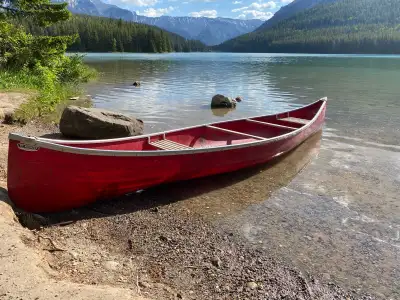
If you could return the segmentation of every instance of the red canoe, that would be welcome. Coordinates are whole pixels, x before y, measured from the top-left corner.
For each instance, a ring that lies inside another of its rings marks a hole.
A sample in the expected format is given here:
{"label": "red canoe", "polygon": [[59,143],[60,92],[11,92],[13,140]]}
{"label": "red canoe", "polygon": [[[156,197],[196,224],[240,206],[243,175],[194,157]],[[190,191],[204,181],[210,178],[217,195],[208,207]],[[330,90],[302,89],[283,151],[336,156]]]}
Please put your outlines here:
{"label": "red canoe", "polygon": [[266,162],[294,148],[310,136],[320,130],[324,123],[327,99],[325,98],[302,108],[274,115],[263,116],[209,124],[136,137],[90,141],[70,141],[54,140],[10,134],[9,139],[8,174],[8,190],[10,198],[22,209],[32,212],[52,212],[80,207],[100,199],[110,198],[163,183],[195,178],[232,171]]}

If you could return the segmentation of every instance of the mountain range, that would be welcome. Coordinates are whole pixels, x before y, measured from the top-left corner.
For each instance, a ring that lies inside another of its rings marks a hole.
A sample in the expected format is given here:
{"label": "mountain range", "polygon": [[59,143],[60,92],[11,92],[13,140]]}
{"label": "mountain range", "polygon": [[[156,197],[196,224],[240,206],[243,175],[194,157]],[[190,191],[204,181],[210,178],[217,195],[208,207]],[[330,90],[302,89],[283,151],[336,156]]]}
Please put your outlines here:
{"label": "mountain range", "polygon": [[100,16],[119,19],[156,26],[166,30],[170,32],[178,34],[187,39],[202,41],[205,45],[216,45],[233,38],[253,31],[263,24],[263,21],[255,19],[253,20],[244,20],[224,18],[188,17],[173,17],[169,16],[149,17],[139,15],[134,12],[119,7],[115,5],[105,3],[100,0],[53,0],[53,2],[68,2],[68,7],[71,12],[77,14],[85,14],[95,16]]}

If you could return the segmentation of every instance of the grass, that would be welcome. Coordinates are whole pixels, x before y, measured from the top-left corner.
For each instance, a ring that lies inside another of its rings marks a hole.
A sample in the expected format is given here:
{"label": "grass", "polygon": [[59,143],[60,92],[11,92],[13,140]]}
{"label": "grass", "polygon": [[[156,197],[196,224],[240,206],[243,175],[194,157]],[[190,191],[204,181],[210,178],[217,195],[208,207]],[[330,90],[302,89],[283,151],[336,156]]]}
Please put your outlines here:
{"label": "grass", "polygon": [[[40,118],[49,121],[58,121],[60,115],[57,111],[57,106],[73,96],[81,95],[83,92],[79,83],[75,82],[60,83],[50,74],[33,72],[25,70],[14,71],[10,70],[0,70],[0,90],[7,91],[15,91],[28,94],[29,100],[18,109],[15,114],[15,119],[20,122],[25,123],[35,118]],[[91,69],[88,69],[88,77],[92,78],[96,76],[95,71]]]}

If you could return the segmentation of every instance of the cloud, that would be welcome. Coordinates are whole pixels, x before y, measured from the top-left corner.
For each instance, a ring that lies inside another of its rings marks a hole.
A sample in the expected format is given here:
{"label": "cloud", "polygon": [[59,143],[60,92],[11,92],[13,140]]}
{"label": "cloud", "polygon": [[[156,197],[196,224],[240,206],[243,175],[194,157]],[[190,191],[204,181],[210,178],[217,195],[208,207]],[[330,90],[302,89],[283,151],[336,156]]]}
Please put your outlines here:
{"label": "cloud", "polygon": [[[118,1],[113,1],[112,0],[112,4],[119,5],[127,6],[128,5],[137,6],[141,7],[152,6],[156,5],[158,2],[158,0],[116,0]],[[108,1],[109,4],[111,1]],[[116,3],[117,2],[119,3]]]}
{"label": "cloud", "polygon": [[273,13],[271,12],[266,12],[254,10],[243,10],[239,16],[238,17],[238,18],[243,19],[255,19],[266,20],[270,19],[273,15]]}
{"label": "cloud", "polygon": [[237,12],[248,9],[250,7],[245,6],[247,7],[236,8],[238,9],[233,9],[232,12]]}
{"label": "cloud", "polygon": [[196,17],[201,17],[216,18],[218,13],[217,12],[216,10],[202,10],[204,11],[194,12],[189,13],[189,16]]}
{"label": "cloud", "polygon": [[260,10],[265,9],[273,9],[277,7],[276,3],[273,1],[268,1],[270,2],[263,3],[259,3],[255,2],[253,3],[248,7]]}
{"label": "cloud", "polygon": [[273,9],[277,7],[276,3],[273,1],[268,1],[270,2],[263,3],[259,2],[255,2],[247,6],[231,10],[233,11],[231,12],[237,12],[247,10],[251,10],[253,9],[258,10]]}
{"label": "cloud", "polygon": [[143,15],[149,17],[158,17],[169,13],[173,11],[174,9],[174,7],[170,7],[172,6],[165,8],[157,8],[159,9],[149,8],[147,9],[142,12],[139,12],[140,15]]}
{"label": "cloud", "polygon": [[235,1],[231,3],[235,4],[234,5],[242,4],[242,1]]}
{"label": "cloud", "polygon": [[285,4],[293,2],[293,0],[280,0],[281,3],[285,3]]}

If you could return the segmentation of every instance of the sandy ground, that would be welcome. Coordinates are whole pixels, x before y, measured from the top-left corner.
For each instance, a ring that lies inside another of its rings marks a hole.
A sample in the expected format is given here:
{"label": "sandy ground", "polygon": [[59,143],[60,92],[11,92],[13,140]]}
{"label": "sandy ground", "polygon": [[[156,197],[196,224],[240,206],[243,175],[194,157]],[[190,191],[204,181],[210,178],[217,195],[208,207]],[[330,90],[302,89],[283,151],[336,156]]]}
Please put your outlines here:
{"label": "sandy ground", "polygon": [[[151,299],[373,299],[368,296],[359,295],[356,291],[346,292],[332,282],[324,283],[319,278],[304,274],[254,247],[250,246],[233,231],[222,230],[180,203],[173,195],[179,193],[181,183],[148,190],[144,194],[137,193],[106,202],[97,203],[91,206],[59,214],[47,215],[41,221],[44,227],[37,231],[29,231],[16,222],[13,212],[3,202],[0,217],[0,236],[5,243],[0,243],[0,299],[53,299],[57,297],[64,299],[139,299],[143,297]],[[55,126],[43,126],[38,123],[31,123],[23,127],[4,125],[0,128],[0,153],[1,179],[3,188],[6,180],[7,134],[18,130],[27,134],[38,135],[55,131]],[[263,168],[246,172],[262,172]],[[2,198],[6,198],[5,192],[2,188]]]}

